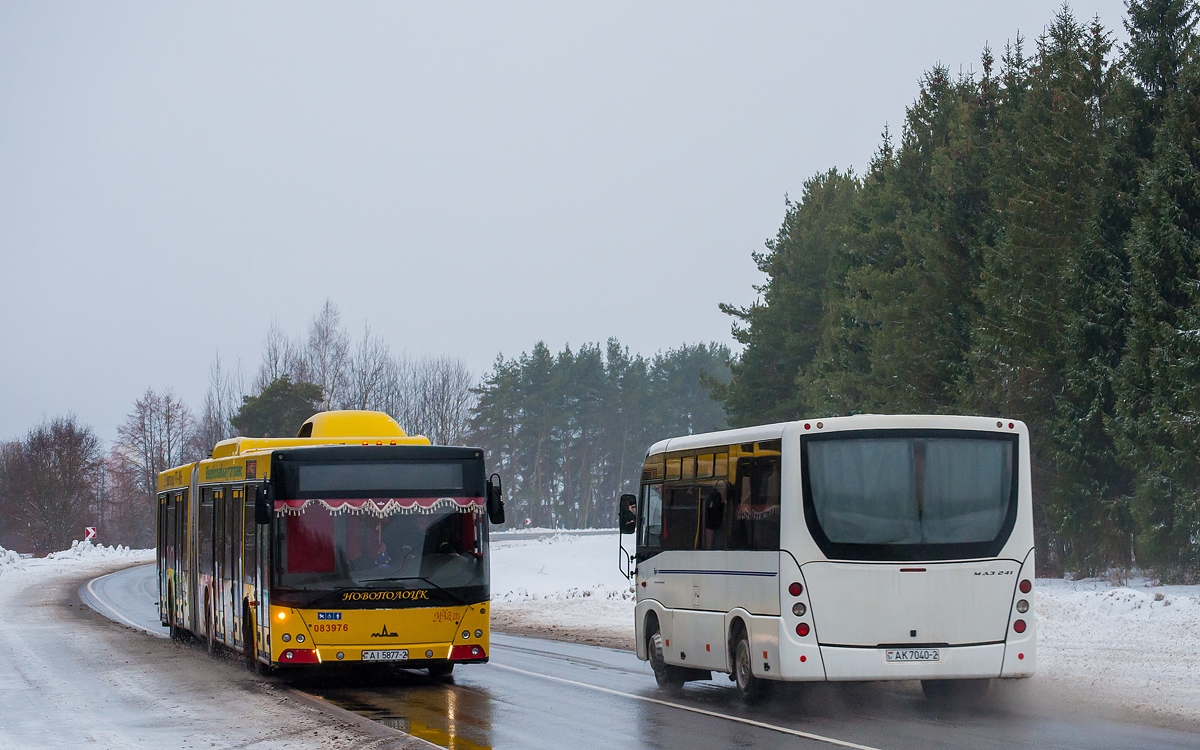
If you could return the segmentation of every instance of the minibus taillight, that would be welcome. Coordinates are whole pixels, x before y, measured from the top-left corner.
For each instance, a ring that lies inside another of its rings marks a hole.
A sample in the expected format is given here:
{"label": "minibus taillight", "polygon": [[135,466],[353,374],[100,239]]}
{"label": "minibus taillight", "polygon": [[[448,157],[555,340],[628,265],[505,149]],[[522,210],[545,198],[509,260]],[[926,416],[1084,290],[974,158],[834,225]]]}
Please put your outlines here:
{"label": "minibus taillight", "polygon": [[794,582],[790,584],[788,591],[790,595],[794,597],[800,596],[803,590],[802,585],[798,582]]}
{"label": "minibus taillight", "polygon": [[1016,619],[1013,624],[1014,631],[1017,633],[1024,633],[1026,629],[1026,625],[1025,621],[1021,619]]}
{"label": "minibus taillight", "polygon": [[804,637],[808,635],[810,631],[808,624],[804,622],[797,624],[796,631],[799,636]]}
{"label": "minibus taillight", "polygon": [[1028,594],[1031,590],[1032,585],[1030,581],[1026,579],[1027,580],[1022,580],[1019,584],[1019,590],[1024,594]]}

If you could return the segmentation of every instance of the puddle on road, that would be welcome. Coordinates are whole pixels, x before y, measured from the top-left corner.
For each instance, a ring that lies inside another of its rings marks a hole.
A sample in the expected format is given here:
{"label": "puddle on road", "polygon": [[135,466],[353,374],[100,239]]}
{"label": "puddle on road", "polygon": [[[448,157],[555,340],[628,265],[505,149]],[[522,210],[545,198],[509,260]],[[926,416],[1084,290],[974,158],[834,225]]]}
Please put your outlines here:
{"label": "puddle on road", "polygon": [[354,680],[352,685],[344,681],[321,685],[297,685],[308,692],[318,695],[333,704],[385,725],[451,750],[491,750],[493,698],[484,690],[459,686],[450,681],[433,680],[419,673],[400,672],[394,675],[376,676],[367,680]]}

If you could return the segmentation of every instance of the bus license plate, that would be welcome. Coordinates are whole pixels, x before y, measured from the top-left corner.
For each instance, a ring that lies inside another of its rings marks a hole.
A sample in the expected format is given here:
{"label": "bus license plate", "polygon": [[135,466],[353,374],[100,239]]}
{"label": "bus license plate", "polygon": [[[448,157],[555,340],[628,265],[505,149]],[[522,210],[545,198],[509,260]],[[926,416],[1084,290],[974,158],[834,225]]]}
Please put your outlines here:
{"label": "bus license plate", "polygon": [[400,650],[366,650],[362,651],[362,661],[403,661],[408,660],[408,649]]}
{"label": "bus license plate", "polygon": [[940,661],[940,649],[930,649],[890,649],[886,650],[886,660],[889,662],[935,662]]}

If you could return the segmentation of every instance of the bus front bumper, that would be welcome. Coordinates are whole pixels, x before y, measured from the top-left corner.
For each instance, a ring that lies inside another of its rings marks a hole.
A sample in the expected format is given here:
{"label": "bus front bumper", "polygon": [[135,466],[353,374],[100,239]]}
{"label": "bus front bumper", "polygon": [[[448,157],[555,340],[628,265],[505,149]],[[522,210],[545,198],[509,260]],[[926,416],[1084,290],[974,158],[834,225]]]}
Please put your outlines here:
{"label": "bus front bumper", "polygon": [[428,644],[409,644],[386,647],[375,645],[357,645],[316,646],[306,649],[298,647],[282,649],[273,662],[278,665],[326,664],[341,663],[368,664],[386,664],[402,668],[418,669],[446,663],[487,663],[488,655],[486,644],[456,645],[444,643]]}

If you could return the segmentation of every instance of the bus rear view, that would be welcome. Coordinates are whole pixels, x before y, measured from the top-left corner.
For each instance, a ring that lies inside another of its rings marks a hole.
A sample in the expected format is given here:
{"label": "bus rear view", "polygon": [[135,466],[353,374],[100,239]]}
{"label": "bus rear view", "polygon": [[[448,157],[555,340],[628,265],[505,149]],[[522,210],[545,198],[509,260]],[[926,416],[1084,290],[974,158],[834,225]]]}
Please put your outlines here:
{"label": "bus rear view", "polygon": [[1034,564],[1028,431],[1020,421],[958,416],[888,416],[862,415],[754,427],[664,440],[648,451],[640,498],[624,497],[625,532],[637,531],[636,571],[638,650],[664,687],[706,677],[712,671],[729,672],[745,700],[753,701],[768,681],[920,680],[929,697],[982,694],[991,678],[1030,677],[1037,661],[1033,596]]}
{"label": "bus rear view", "polygon": [[[1033,582],[1032,521],[1026,430],[1015,422],[990,422],[990,430],[941,428],[833,429],[834,421],[799,438],[804,528],[790,528],[784,544],[800,562],[799,572],[827,680],[899,679],[935,680],[1029,676],[1035,661],[1034,619],[1029,611]],[[798,648],[805,642],[793,630],[789,634]],[[927,683],[927,693],[950,687]]]}

